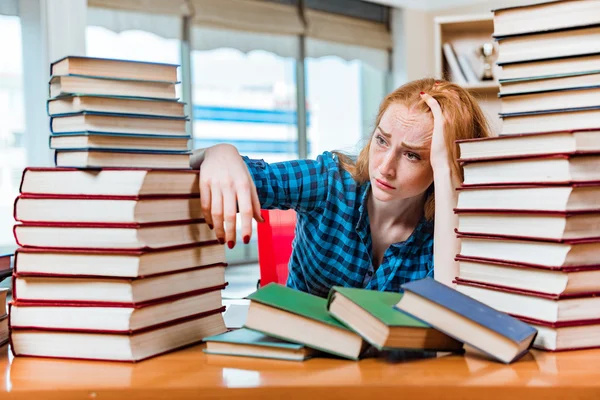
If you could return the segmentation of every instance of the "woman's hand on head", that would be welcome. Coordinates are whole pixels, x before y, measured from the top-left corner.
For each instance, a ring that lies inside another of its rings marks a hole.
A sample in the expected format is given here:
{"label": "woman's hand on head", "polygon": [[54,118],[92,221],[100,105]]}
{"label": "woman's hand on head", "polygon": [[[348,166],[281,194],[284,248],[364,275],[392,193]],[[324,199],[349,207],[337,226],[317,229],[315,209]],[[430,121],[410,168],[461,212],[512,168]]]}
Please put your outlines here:
{"label": "woman's hand on head", "polygon": [[424,100],[431,110],[434,118],[434,126],[432,136],[430,154],[430,158],[431,164],[435,172],[436,166],[448,166],[448,155],[444,132],[445,118],[438,102],[430,95],[422,92],[421,97]]}
{"label": "woman's hand on head", "polygon": [[262,223],[263,219],[260,214],[260,204],[254,183],[245,163],[234,146],[226,144],[221,144],[205,149],[204,159],[200,168],[200,197],[202,211],[207,224],[214,230],[218,240],[222,243],[227,243],[231,249],[236,243],[236,216],[238,209],[241,216],[242,232],[242,238],[245,243],[249,242],[252,232],[252,218]]}

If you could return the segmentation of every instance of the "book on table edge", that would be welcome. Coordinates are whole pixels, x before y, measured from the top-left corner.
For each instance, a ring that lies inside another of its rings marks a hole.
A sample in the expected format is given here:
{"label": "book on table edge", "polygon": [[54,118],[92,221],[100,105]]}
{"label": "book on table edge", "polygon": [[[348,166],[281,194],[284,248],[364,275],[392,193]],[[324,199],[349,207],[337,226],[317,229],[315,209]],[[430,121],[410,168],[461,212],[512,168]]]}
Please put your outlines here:
{"label": "book on table edge", "polygon": [[[12,354],[16,357],[19,356],[31,356],[41,358],[55,358],[79,360],[93,360],[104,361],[127,362],[131,362],[133,363],[142,361],[188,347],[202,342],[204,338],[201,338],[196,341],[172,348],[165,351],[142,358],[137,360],[133,359],[127,360],[120,360],[96,358],[63,357],[59,356],[44,356],[24,354],[17,354],[13,341],[12,334],[13,336],[13,329],[9,329],[9,342]],[[136,333],[134,334],[117,334],[114,336],[121,336],[132,337],[138,335],[156,331],[160,329],[172,327],[177,325],[199,320],[208,317],[222,313],[225,307],[221,307],[210,312],[206,315],[198,316],[182,321],[177,321],[174,325],[173,323],[156,327],[154,329]],[[25,330],[15,329],[16,332],[45,332],[47,331],[31,330]],[[65,331],[60,331],[65,333],[80,334],[86,334],[81,332]],[[109,333],[108,333],[105,335],[114,335]]]}

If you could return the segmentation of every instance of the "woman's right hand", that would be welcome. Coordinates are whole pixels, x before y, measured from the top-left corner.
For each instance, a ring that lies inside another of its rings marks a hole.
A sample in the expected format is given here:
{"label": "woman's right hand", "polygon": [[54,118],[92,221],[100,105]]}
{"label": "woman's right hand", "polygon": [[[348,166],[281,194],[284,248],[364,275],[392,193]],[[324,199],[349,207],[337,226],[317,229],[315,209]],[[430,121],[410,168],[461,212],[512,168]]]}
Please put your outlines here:
{"label": "woman's right hand", "polygon": [[260,213],[261,208],[255,185],[246,165],[235,147],[228,144],[220,144],[205,149],[203,161],[200,168],[200,197],[202,211],[207,224],[214,230],[217,238],[222,244],[226,242],[229,248],[233,248],[236,242],[236,216],[238,209],[241,216],[243,242],[247,244],[252,236],[252,217],[259,222],[264,221]]}

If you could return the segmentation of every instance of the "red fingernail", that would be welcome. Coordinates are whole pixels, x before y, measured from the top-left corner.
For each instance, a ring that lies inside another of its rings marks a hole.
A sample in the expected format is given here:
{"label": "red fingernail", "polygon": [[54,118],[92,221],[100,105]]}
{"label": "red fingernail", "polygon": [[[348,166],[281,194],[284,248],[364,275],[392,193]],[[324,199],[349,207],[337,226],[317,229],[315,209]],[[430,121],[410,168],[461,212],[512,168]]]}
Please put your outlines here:
{"label": "red fingernail", "polygon": [[227,244],[229,248],[229,249],[233,249],[235,245],[236,244],[232,241],[229,241]]}
{"label": "red fingernail", "polygon": [[219,243],[223,245],[224,243],[225,245],[225,240],[221,238],[218,238]]}
{"label": "red fingernail", "polygon": [[435,85],[439,85],[440,83],[441,82],[437,81],[436,80]]}
{"label": "red fingernail", "polygon": [[246,235],[245,237],[244,235],[243,242],[244,244],[248,244],[250,240],[250,236]]}
{"label": "red fingernail", "polygon": [[420,95],[426,94],[424,92],[420,92]]}
{"label": "red fingernail", "polygon": [[214,229],[212,228],[214,228],[212,224],[208,224],[209,229],[212,230]]}

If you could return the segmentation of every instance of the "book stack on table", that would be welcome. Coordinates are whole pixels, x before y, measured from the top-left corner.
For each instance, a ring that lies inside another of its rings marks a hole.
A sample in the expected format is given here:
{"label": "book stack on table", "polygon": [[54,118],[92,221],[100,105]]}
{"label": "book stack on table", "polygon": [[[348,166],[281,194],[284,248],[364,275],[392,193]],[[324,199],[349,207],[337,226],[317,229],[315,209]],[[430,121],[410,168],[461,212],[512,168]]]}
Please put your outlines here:
{"label": "book stack on table", "polygon": [[201,341],[204,337],[225,332],[221,291],[226,285],[224,274],[225,260],[224,249],[203,219],[199,203],[198,172],[189,169],[189,153],[182,105],[175,97],[177,66],[171,65],[76,57],[68,57],[53,63],[48,106],[52,130],[50,145],[56,152],[56,168],[28,168],[24,171],[19,195],[15,202],[15,238],[19,246],[15,256],[13,276],[13,301],[10,307],[10,338],[14,355],[133,361],[137,361]]}

